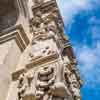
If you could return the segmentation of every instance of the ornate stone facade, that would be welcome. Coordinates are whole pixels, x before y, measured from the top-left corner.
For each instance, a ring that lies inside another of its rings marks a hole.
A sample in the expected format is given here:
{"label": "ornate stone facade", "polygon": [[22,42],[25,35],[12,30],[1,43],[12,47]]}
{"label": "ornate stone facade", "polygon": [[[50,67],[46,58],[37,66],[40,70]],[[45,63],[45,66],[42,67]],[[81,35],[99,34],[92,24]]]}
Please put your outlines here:
{"label": "ornate stone facade", "polygon": [[[62,19],[57,5],[56,0],[5,0],[1,0],[0,3],[1,7],[0,16],[0,20],[2,20],[0,26],[0,45],[4,45],[6,42],[10,41],[12,49],[12,53],[10,53],[6,54],[4,59],[9,58],[6,62],[7,62],[6,66],[2,66],[1,67],[2,69],[7,66],[9,70],[8,75],[9,73],[9,78],[6,80],[9,80],[9,85],[8,83],[7,91],[3,89],[0,92],[1,94],[3,90],[5,95],[0,95],[0,100],[54,100],[81,100],[80,91],[80,90],[82,83],[78,71],[76,67],[77,66],[77,62],[72,49],[71,45],[68,40],[67,36],[64,35],[64,27]],[[1,86],[5,86],[4,81],[0,80],[0,82]],[[5,50],[6,50],[6,47],[1,47]],[[16,44],[16,48],[12,47]],[[5,63],[3,59],[3,64],[6,64]],[[5,8],[6,5],[9,8]],[[11,41],[15,41],[14,42],[13,44]],[[17,54],[15,51],[17,51],[18,50]],[[10,59],[9,56],[6,55],[10,55]],[[8,60],[11,59],[11,61]],[[18,56],[17,58],[15,57]],[[3,97],[5,96],[6,98]]]}

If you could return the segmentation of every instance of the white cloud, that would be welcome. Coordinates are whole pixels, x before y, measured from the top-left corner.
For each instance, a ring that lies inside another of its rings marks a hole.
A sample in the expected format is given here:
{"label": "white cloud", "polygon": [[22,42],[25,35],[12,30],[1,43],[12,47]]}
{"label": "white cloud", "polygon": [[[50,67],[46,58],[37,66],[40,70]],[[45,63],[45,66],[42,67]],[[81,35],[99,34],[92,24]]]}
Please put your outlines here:
{"label": "white cloud", "polygon": [[99,58],[100,60],[100,41],[98,41],[97,43],[96,41],[96,46],[93,48],[88,47],[87,45],[82,45],[84,46],[80,47],[77,46],[75,50],[76,50],[78,61],[80,65],[79,68],[81,72],[81,74],[84,78],[85,80],[85,84],[87,84],[87,86],[95,87],[96,85],[96,83],[100,83],[100,78],[98,76],[100,73],[99,69],[100,65],[99,61],[100,62]]}
{"label": "white cloud", "polygon": [[[99,27],[97,27],[99,23],[100,26],[100,20],[96,20],[98,19],[94,16],[89,20],[88,24],[91,26],[87,28],[87,32],[84,34],[90,34],[87,36],[91,35],[92,37],[93,45],[93,47],[95,43],[95,47],[91,48],[88,45],[90,44],[86,44],[81,47],[76,44],[75,50],[77,55],[78,61],[80,65],[79,66],[82,76],[85,78],[85,83],[89,85],[90,85],[89,87],[93,86],[93,84],[95,88],[96,83],[100,83],[100,77],[99,79],[98,74],[100,74],[100,71],[97,69],[100,69],[99,66],[100,68],[100,62],[99,64],[100,60],[99,61],[100,57],[100,31]],[[92,10],[93,7],[97,7],[93,5],[100,4],[99,2],[100,2],[99,0],[58,0],[59,7],[61,11],[61,13],[63,17],[65,25],[69,24],[71,25],[74,20],[73,17],[77,14],[82,10],[84,10],[88,11]],[[99,41],[94,41],[94,39],[99,39]]]}
{"label": "white cloud", "polygon": [[91,33],[93,41],[95,39],[100,39],[100,19],[97,19],[96,16],[94,16],[90,18],[88,24],[89,22],[90,26],[88,30],[88,33]]}
{"label": "white cloud", "polygon": [[64,21],[66,24],[70,22],[68,21],[71,21],[73,16],[79,12],[80,10],[85,9],[86,9],[86,10],[91,8],[91,6],[89,2],[89,0],[61,0],[63,1],[59,0],[58,0],[58,4],[60,9],[61,9],[61,12],[64,17]]}
{"label": "white cloud", "polygon": [[91,28],[92,38],[95,39],[100,39],[100,27],[94,26]]}
{"label": "white cloud", "polygon": [[100,19],[97,19],[96,16],[94,16],[89,19],[89,24],[95,25],[96,24],[100,24]]}
{"label": "white cloud", "polygon": [[[86,46],[84,46],[81,48],[80,49],[78,53],[78,57],[79,61],[83,66],[82,70],[85,72],[90,71],[88,70],[93,70],[95,66],[95,65],[98,61],[98,55],[96,54],[100,53],[97,51],[99,51],[97,47],[95,48],[90,48]],[[80,67],[81,67],[81,66],[80,65]]]}

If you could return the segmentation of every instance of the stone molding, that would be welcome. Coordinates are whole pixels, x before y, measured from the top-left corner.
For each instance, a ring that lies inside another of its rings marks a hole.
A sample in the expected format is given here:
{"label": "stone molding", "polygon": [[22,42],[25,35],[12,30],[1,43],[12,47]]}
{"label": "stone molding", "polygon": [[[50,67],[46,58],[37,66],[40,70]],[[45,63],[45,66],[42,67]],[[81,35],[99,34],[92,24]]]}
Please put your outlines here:
{"label": "stone molding", "polygon": [[40,58],[32,61],[32,62],[26,65],[26,68],[29,69],[30,69],[38,65],[38,66],[49,62],[52,61],[53,61],[58,58],[58,54],[52,54],[54,55],[49,55],[45,57]]}
{"label": "stone molding", "polygon": [[34,68],[38,68],[42,66],[45,66],[49,64],[52,64],[59,61],[58,56],[57,54],[53,54],[55,55],[50,55],[46,57],[39,59],[35,60],[32,62],[26,65],[25,68],[18,70],[12,73],[12,80],[14,81],[18,80],[19,76],[24,73],[26,73],[26,69],[27,71],[33,69]]}
{"label": "stone molding", "polygon": [[23,28],[22,25],[18,25],[13,27],[12,27],[2,31],[2,33],[0,33],[0,44],[1,44],[7,41],[14,39],[22,52],[23,52],[25,48],[26,48],[29,43],[29,40],[27,36],[26,37],[26,33],[25,33]]}
{"label": "stone molding", "polygon": [[77,61],[75,56],[73,52],[73,49],[70,43],[68,42],[64,44],[64,48],[62,53],[64,56],[67,55],[70,61],[71,65],[77,65]]}
{"label": "stone molding", "polygon": [[51,6],[49,5],[56,4],[56,1],[54,0],[50,1],[52,0],[45,2],[46,3],[41,3],[37,4],[32,7],[32,10],[43,7],[48,7],[48,5]]}

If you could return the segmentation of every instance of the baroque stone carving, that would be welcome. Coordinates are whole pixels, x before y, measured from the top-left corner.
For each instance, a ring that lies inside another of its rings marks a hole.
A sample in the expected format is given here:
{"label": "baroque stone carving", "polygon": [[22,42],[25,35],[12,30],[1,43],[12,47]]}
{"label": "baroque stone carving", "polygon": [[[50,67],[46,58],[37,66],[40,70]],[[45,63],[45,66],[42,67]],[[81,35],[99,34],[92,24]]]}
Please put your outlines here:
{"label": "baroque stone carving", "polygon": [[49,99],[48,91],[51,85],[53,85],[55,80],[55,73],[54,75],[55,71],[54,73],[54,68],[50,67],[52,68],[45,67],[45,68],[40,69],[38,73],[37,86],[36,85],[37,89],[36,94],[36,98],[40,100],[42,97],[43,99],[44,100],[46,100],[44,98],[46,97],[44,96],[48,96]]}
{"label": "baroque stone carving", "polygon": [[34,100],[35,99],[34,92],[33,88],[34,90],[32,82],[33,80],[33,74],[34,76],[33,72],[31,75],[27,74],[23,73],[25,74],[21,74],[19,77],[18,82],[18,100],[27,100],[27,98],[33,98],[28,100]]}
{"label": "baroque stone carving", "polygon": [[[33,36],[32,41],[30,44],[29,55],[29,61],[27,65],[25,66],[25,70],[27,69],[27,71],[25,71],[19,76],[18,83],[18,100],[81,100],[80,91],[80,84],[78,75],[75,74],[76,70],[74,71],[70,68],[67,66],[70,62],[70,58],[66,57],[63,60],[63,56],[69,56],[67,55],[69,54],[63,55],[62,56],[62,52],[64,45],[65,47],[65,42],[63,42],[61,41],[63,37],[63,25],[61,17],[56,4],[55,3],[55,2],[48,0],[34,0],[35,4],[37,4],[33,7],[32,12],[33,10],[33,16],[34,16],[30,21],[31,32]],[[51,1],[47,3],[46,4],[47,1]],[[43,6],[41,5],[44,4]],[[54,56],[54,60],[53,58]]]}
{"label": "baroque stone carving", "polygon": [[28,86],[27,78],[26,78],[24,74],[22,74],[22,76],[21,74],[19,78],[18,89],[18,99],[21,100],[22,100],[22,99],[24,96],[26,89]]}
{"label": "baroque stone carving", "polygon": [[45,13],[45,14],[40,11],[39,11],[35,13],[35,17],[31,20],[32,25],[31,23],[31,29],[33,33],[33,37],[36,36],[38,36],[42,34],[46,34],[47,35],[48,34],[54,36],[56,34],[57,30],[56,24],[54,20],[53,20],[56,15],[50,12],[51,13]]}
{"label": "baroque stone carving", "polygon": [[[59,67],[57,66],[55,66],[51,64],[52,65],[48,65],[44,67],[42,67],[38,69],[37,70],[35,73],[33,72],[30,74],[28,74],[28,72],[24,74],[20,75],[18,85],[18,97],[19,99],[17,100],[28,100],[24,98],[35,98],[33,99],[28,99],[31,100],[65,100],[69,99],[67,100],[72,100],[71,96],[69,95],[71,95],[67,87],[64,82],[65,81],[60,81],[60,80],[58,81],[56,80],[57,76],[57,72],[56,68],[59,69]],[[33,77],[34,75],[35,77]],[[35,80],[33,79],[35,78]]]}
{"label": "baroque stone carving", "polygon": [[68,84],[69,88],[69,89],[72,93],[73,96],[75,100],[81,100],[80,91],[80,85],[76,77],[75,73],[71,72],[68,68],[66,68],[64,76],[65,76],[65,79]]}

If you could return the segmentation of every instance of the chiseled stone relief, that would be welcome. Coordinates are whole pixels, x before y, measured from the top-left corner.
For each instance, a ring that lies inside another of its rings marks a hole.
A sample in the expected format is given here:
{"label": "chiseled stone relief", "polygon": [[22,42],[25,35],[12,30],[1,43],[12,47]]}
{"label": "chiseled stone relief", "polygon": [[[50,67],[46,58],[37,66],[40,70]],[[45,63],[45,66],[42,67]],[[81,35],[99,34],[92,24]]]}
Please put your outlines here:
{"label": "chiseled stone relief", "polygon": [[[67,42],[69,42],[65,40],[64,35],[63,22],[58,8],[56,2],[56,0],[31,0],[36,4],[34,5],[33,3],[33,7],[29,7],[31,12],[32,12],[33,17],[29,17],[29,27],[32,38],[29,45],[27,57],[26,58],[30,61],[25,62],[26,65],[22,67],[24,69],[20,69],[12,74],[13,78],[16,78],[12,80],[17,83],[16,89],[17,91],[17,100],[81,100],[80,91],[81,84],[79,75],[77,72],[77,70],[74,70],[76,66],[76,63],[70,63],[72,62],[71,60],[73,59],[69,59],[66,49],[64,52],[65,53],[63,56],[63,51],[65,46],[65,41]],[[69,43],[66,43],[66,47],[67,49],[67,44],[70,45]],[[24,51],[22,55],[24,55],[25,52]],[[71,53],[69,56],[72,56]]]}
{"label": "chiseled stone relief", "polygon": [[32,1],[36,4],[46,3],[44,2],[52,1],[50,0],[34,0]]}
{"label": "chiseled stone relief", "polygon": [[81,99],[80,92],[80,85],[76,77],[75,73],[74,73],[67,67],[65,67],[65,69],[64,76],[69,88],[69,89],[71,92],[73,96],[74,100],[80,100]]}
{"label": "chiseled stone relief", "polygon": [[[66,62],[66,64],[64,64],[65,62],[65,60],[61,59],[60,49],[57,46],[57,41],[56,41],[59,37],[59,32],[63,32],[63,24],[60,17],[57,7],[55,6],[50,5],[51,7],[52,8],[47,8],[51,10],[49,11],[44,9],[46,8],[41,9],[39,7],[38,10],[34,11],[33,9],[33,14],[34,16],[30,21],[31,30],[33,37],[31,44],[31,49],[29,55],[30,59],[30,63],[31,62],[42,59],[46,57],[48,58],[49,55],[57,54],[59,55],[58,58],[59,59],[57,62],[41,66],[35,70],[34,69],[35,66],[34,65],[31,74],[29,72],[31,71],[28,71],[20,75],[19,79],[18,88],[18,100],[81,100],[80,91],[80,84],[75,73],[71,71],[67,65],[70,62]],[[40,3],[44,3],[45,0],[38,0],[36,1],[34,0],[36,4]],[[60,43],[61,45],[61,42]]]}
{"label": "chiseled stone relief", "polygon": [[[35,98],[31,100],[72,100],[73,100],[70,92],[67,86],[65,81],[64,83],[63,70],[64,67],[60,68],[61,67],[58,62],[55,62],[55,63],[47,65],[43,67],[37,68],[38,69],[34,71],[34,69],[30,74],[30,71],[26,73],[20,75],[19,79],[18,80],[18,100],[28,100],[24,98],[27,98],[25,97],[33,98]],[[57,76],[59,75],[57,74],[62,75],[61,77]],[[32,99],[28,99],[30,100]],[[77,98],[76,100],[78,100]]]}
{"label": "chiseled stone relief", "polygon": [[[52,55],[59,54],[57,52],[57,48],[55,43],[54,42],[52,38],[47,40],[42,40],[40,39],[39,41],[35,40],[37,41],[32,40],[34,41],[34,44],[32,44],[31,50],[29,54],[31,62],[33,60],[34,60],[45,57]],[[42,36],[40,38],[44,38]]]}
{"label": "chiseled stone relief", "polygon": [[44,14],[43,15],[41,11],[37,11],[34,18],[33,17],[31,24],[32,22],[32,27],[31,25],[32,29],[33,36],[32,43],[32,48],[30,54],[29,54],[32,60],[44,57],[50,55],[57,54],[57,47],[55,42],[54,39],[55,38],[57,29],[55,21],[54,21],[50,18],[53,16],[49,15],[49,13]]}
{"label": "chiseled stone relief", "polygon": [[31,24],[32,22],[32,28],[33,36],[38,36],[36,35],[44,34],[55,35],[57,30],[56,24],[54,20],[51,19],[55,16],[52,14],[54,12],[50,13],[45,13],[44,15],[41,11],[37,11],[34,18],[33,17]]}

